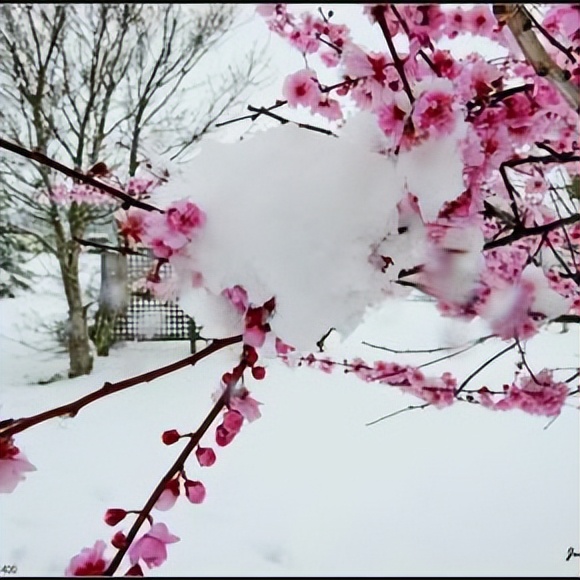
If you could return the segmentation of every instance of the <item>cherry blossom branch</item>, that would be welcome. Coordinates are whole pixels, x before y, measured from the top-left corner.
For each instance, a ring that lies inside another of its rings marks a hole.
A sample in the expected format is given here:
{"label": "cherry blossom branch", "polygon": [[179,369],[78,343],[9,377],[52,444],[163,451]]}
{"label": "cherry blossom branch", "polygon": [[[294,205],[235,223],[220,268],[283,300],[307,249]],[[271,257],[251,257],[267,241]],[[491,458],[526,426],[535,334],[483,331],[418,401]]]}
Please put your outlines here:
{"label": "cherry blossom branch", "polygon": [[532,14],[530,11],[527,15],[534,25],[538,30],[548,41],[552,45],[563,53],[567,57],[571,64],[575,64],[576,61],[572,49],[563,45],[540,24]]}
{"label": "cherry blossom branch", "polygon": [[[243,116],[232,119],[216,124],[215,127],[220,127],[224,126],[240,121],[248,119],[255,122],[260,115],[265,114],[261,111],[264,107],[257,113]],[[287,104],[287,100],[277,100],[275,104],[265,108],[267,111],[271,111]]]}
{"label": "cherry blossom branch", "polygon": [[405,350],[395,349],[373,344],[362,340],[362,344],[374,348],[397,354],[430,354],[432,353],[450,350],[461,349],[467,346],[474,346],[482,343],[495,336],[496,335],[487,335],[474,340],[466,344],[457,346],[440,347],[429,349],[409,349]]}
{"label": "cherry blossom branch", "polygon": [[412,405],[389,414],[381,417],[377,419],[365,424],[365,426],[371,426],[386,419],[390,418],[403,413],[409,411],[417,409],[423,409],[429,407],[432,403],[426,403],[419,405]]}
{"label": "cherry blossom branch", "polygon": [[173,464],[159,482],[150,496],[130,529],[122,546],[118,551],[105,571],[103,576],[112,576],[121,563],[124,556],[131,545],[144,522],[148,519],[153,508],[169,482],[184,468],[185,461],[195,449],[201,439],[226,404],[229,393],[226,389],[214,405],[196,432],[191,436],[189,441],[186,445]]}
{"label": "cherry blossom branch", "polygon": [[[397,9],[395,4],[390,4],[389,6],[395,16],[401,25],[403,29],[409,38],[412,38],[414,35],[410,30],[404,18],[400,14]],[[439,77],[442,76],[441,72],[436,68],[433,62],[421,47],[418,52],[418,53],[423,59],[434,73]]]}
{"label": "cherry blossom branch", "polygon": [[134,198],[120,190],[96,179],[64,165],[37,151],[32,151],[2,138],[0,138],[0,148],[8,150],[21,156],[38,162],[57,171],[101,190],[116,198],[123,200],[123,207],[134,206],[149,211],[157,211],[164,214],[164,211],[152,205]]}
{"label": "cherry blossom branch", "polygon": [[493,4],[493,11],[498,21],[505,23],[512,33],[526,58],[540,77],[546,77],[550,83],[554,86],[574,110],[578,111],[580,103],[580,92],[570,80],[569,76],[554,62],[532,29],[533,22],[526,7],[521,4]]}
{"label": "cherry blossom branch", "polygon": [[411,104],[415,101],[412,91],[405,73],[403,64],[397,52],[392,40],[384,14],[384,7],[381,5],[375,5],[372,10],[372,14],[379,25],[382,31],[386,41],[396,69],[403,84],[404,89],[408,97]]}
{"label": "cherry blossom branch", "polygon": [[248,105],[247,109],[253,112],[265,115],[274,119],[278,121],[282,124],[286,124],[290,122],[296,125],[301,128],[321,133],[332,136],[337,137],[337,135],[331,131],[323,128],[314,126],[306,123],[291,121],[276,114],[271,112],[268,108],[258,108]]}
{"label": "cherry blossom branch", "polygon": [[577,213],[562,219],[538,226],[528,227],[517,227],[513,229],[512,233],[502,237],[486,242],[483,246],[483,250],[490,250],[494,248],[510,244],[518,240],[526,237],[540,235],[564,226],[573,224],[580,221],[580,214]]}
{"label": "cherry blossom branch", "polygon": [[131,254],[132,255],[147,255],[136,250],[126,247],[113,246],[92,241],[86,240],[73,236],[73,240],[79,244],[83,246],[93,247],[106,250],[113,251],[120,253],[123,255]]}
{"label": "cherry blossom branch", "polygon": [[528,364],[526,358],[525,353],[518,338],[515,338],[515,341],[522,360],[522,362],[525,367],[530,375],[532,379],[537,385],[541,385],[537,378]]}
{"label": "cherry blossom branch", "polygon": [[486,367],[509,351],[516,347],[516,343],[515,341],[504,349],[496,354],[481,365],[468,376],[456,390],[454,394],[456,397],[467,385],[470,381]]}
{"label": "cherry blossom branch", "polygon": [[242,341],[242,335],[235,336],[216,340],[200,351],[179,361],[116,383],[105,382],[101,388],[74,401],[29,417],[17,419],[10,419],[0,422],[0,437],[10,437],[29,428],[56,417],[63,416],[74,417],[84,407],[104,397],[142,383],[148,382],[188,366],[192,366],[204,358],[224,348]]}

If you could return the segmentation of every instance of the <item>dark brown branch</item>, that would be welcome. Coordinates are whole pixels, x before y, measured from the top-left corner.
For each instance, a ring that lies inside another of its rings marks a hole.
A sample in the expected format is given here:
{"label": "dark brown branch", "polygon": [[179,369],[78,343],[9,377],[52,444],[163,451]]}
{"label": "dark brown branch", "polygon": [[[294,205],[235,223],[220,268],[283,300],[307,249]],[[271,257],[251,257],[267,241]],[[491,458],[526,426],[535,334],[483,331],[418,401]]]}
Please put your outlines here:
{"label": "dark brown branch", "polygon": [[337,135],[330,130],[308,124],[291,121],[280,116],[272,112],[265,108],[258,108],[248,105],[247,108],[249,111],[259,113],[270,117],[278,121],[282,124],[286,124],[290,122],[298,126],[298,127],[327,135],[337,137]]}
{"label": "dark brown branch", "polygon": [[520,239],[531,236],[540,235],[548,232],[563,226],[570,225],[579,221],[580,221],[580,214],[573,214],[571,216],[545,224],[539,226],[514,228],[511,234],[502,237],[497,239],[491,240],[483,245],[483,250],[490,250],[494,248],[510,244]]}
{"label": "dark brown branch", "polygon": [[92,241],[86,240],[73,236],[74,241],[83,246],[94,247],[100,249],[118,252],[124,255],[130,254],[133,255],[147,255],[143,253],[132,249],[127,247],[123,247],[113,246]]}
{"label": "dark brown branch", "polygon": [[393,59],[394,65],[401,79],[405,91],[412,105],[415,100],[405,72],[403,64],[398,54],[394,45],[385,19],[384,12],[385,7],[382,5],[377,5],[372,10],[372,14],[379,25],[382,31]]}
{"label": "dark brown branch", "polygon": [[0,148],[8,150],[21,156],[38,162],[68,176],[99,189],[123,201],[125,205],[137,207],[149,211],[156,211],[164,213],[161,209],[136,199],[125,193],[111,186],[73,169],[70,168],[54,160],[39,152],[29,150],[16,144],[0,138]]}
{"label": "dark brown branch", "polygon": [[242,335],[216,340],[200,351],[181,360],[137,376],[114,383],[105,382],[101,388],[74,401],[29,417],[12,420],[4,421],[0,430],[0,437],[10,437],[31,427],[56,417],[63,416],[74,417],[84,407],[104,397],[145,382],[149,382],[153,380],[176,371],[182,368],[195,365],[197,362],[219,350],[242,341]]}
{"label": "dark brown branch", "polygon": [[195,449],[202,437],[209,428],[220,412],[225,407],[227,394],[225,391],[212,408],[200,427],[191,438],[176,460],[159,482],[136,519],[128,533],[126,539],[122,548],[120,548],[104,573],[104,576],[112,576],[118,568],[121,563],[124,556],[131,545],[144,522],[147,520],[155,504],[165,489],[168,482],[172,480],[183,468],[186,460]]}

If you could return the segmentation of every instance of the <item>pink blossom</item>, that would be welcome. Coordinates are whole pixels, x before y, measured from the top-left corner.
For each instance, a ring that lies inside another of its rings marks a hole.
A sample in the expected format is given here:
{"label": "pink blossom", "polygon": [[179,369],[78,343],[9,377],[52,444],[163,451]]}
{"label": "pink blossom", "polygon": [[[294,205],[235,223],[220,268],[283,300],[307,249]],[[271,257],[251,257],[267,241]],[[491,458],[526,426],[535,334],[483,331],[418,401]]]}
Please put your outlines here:
{"label": "pink blossom", "polygon": [[497,21],[491,10],[490,6],[486,4],[480,4],[465,13],[465,18],[466,30],[474,35],[485,36],[490,36],[496,25]]}
{"label": "pink blossom", "polygon": [[276,337],[275,341],[275,345],[276,353],[280,355],[285,355],[295,350],[296,349],[292,346],[287,344],[278,338]]}
{"label": "pink blossom", "polygon": [[170,533],[167,527],[164,523],[156,523],[151,526],[150,530],[134,542],[129,549],[128,552],[131,564],[135,566],[141,559],[150,568],[157,567],[164,563],[167,558],[167,544],[174,543],[180,540],[180,538]]}
{"label": "pink blossom", "polygon": [[73,557],[65,571],[64,575],[68,577],[73,576],[102,576],[107,568],[109,563],[104,557],[104,552],[106,548],[106,543],[102,540],[97,540],[92,548],[83,548],[79,554]]}
{"label": "pink blossom", "polygon": [[128,211],[120,210],[116,213],[116,218],[119,230],[119,234],[130,243],[140,243],[144,234],[145,220],[148,215],[148,211],[138,208],[131,207]]}
{"label": "pink blossom", "polygon": [[224,289],[222,293],[234,306],[239,313],[242,314],[246,311],[249,305],[248,295],[245,289],[238,285],[232,286],[234,287]]}
{"label": "pink blossom", "polygon": [[0,493],[12,493],[20,481],[24,481],[26,472],[36,471],[36,467],[30,463],[24,454],[14,444],[14,438],[0,437]]}
{"label": "pink blossom", "polygon": [[467,13],[460,7],[450,10],[447,15],[444,32],[449,38],[455,38],[459,34],[465,31],[467,24]]}
{"label": "pink blossom", "polygon": [[334,67],[338,65],[340,61],[340,57],[338,53],[334,50],[329,50],[320,53],[320,57],[322,61],[326,66],[330,68]]}
{"label": "pink blossom", "polygon": [[505,388],[505,396],[495,403],[489,393],[480,391],[481,403],[494,410],[502,410],[519,409],[529,414],[548,416],[555,416],[559,415],[567,397],[569,389],[565,382],[554,382],[550,369],[544,369],[534,377],[523,375],[516,381]]}
{"label": "pink blossom", "polygon": [[323,96],[320,100],[317,105],[312,107],[312,112],[317,113],[332,121],[340,120],[343,117],[341,109],[340,104],[337,100]]}
{"label": "pink blossom", "polygon": [[253,347],[258,348],[264,344],[266,336],[266,333],[261,327],[255,326],[244,329],[243,337],[244,343]]}
{"label": "pink blossom", "polygon": [[286,77],[283,85],[282,94],[287,101],[289,106],[295,108],[299,105],[307,107],[316,107],[320,99],[321,93],[320,88],[316,79],[316,73],[309,69],[304,69]]}
{"label": "pink blossom", "polygon": [[125,190],[127,194],[137,197],[143,196],[149,193],[158,184],[157,180],[151,178],[135,177],[131,177],[125,186]]}
{"label": "pink blossom", "polygon": [[576,5],[571,5],[564,4],[560,5],[554,5],[547,11],[542,24],[548,32],[553,35],[561,33],[566,40],[577,42],[580,40],[580,8]]}
{"label": "pink blossom", "polygon": [[172,203],[165,212],[166,221],[170,231],[179,232],[189,237],[194,230],[203,227],[206,221],[206,215],[197,205],[187,200],[183,200]]}
{"label": "pink blossom", "polygon": [[378,113],[378,125],[385,135],[389,136],[394,144],[399,144],[403,136],[408,116],[406,112],[400,108],[396,103],[392,102],[379,108]]}
{"label": "pink blossom", "polygon": [[185,480],[185,492],[188,499],[191,503],[197,504],[201,504],[204,500],[206,496],[206,489],[202,482],[197,481]]}
{"label": "pink blossom", "polygon": [[247,420],[251,422],[261,417],[261,413],[259,409],[260,402],[251,397],[248,390],[244,388],[230,398],[229,405],[230,409],[237,411]]}
{"label": "pink blossom", "polygon": [[456,123],[455,106],[454,98],[452,94],[441,91],[425,91],[420,95],[415,103],[412,116],[416,126],[425,131],[437,137],[448,135],[453,132]]}
{"label": "pink blossom", "polygon": [[180,493],[179,478],[174,478],[167,483],[165,488],[160,495],[155,504],[154,508],[161,511],[166,511],[170,509],[175,505],[176,501]]}
{"label": "pink blossom", "polygon": [[533,302],[535,293],[534,285],[529,280],[523,280],[510,287],[494,290],[482,314],[490,323],[492,332],[505,340],[516,337],[523,339],[531,337],[536,331],[535,322],[529,317],[529,310]]}
{"label": "pink blossom", "polygon": [[216,459],[216,455],[212,448],[206,448],[198,446],[196,450],[196,457],[201,467],[202,466],[207,466],[207,467],[211,466],[215,463]]}

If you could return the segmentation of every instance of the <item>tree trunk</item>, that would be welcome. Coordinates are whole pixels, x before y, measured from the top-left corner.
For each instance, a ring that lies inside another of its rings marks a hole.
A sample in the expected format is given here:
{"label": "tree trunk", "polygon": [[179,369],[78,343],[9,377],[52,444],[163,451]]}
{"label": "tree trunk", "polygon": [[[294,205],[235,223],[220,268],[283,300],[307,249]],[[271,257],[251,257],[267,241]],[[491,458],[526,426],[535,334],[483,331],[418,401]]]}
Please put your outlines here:
{"label": "tree trunk", "polygon": [[[68,328],[69,378],[88,374],[92,371],[93,363],[88,332],[85,307],[83,307],[78,265],[80,252],[80,245],[73,240],[66,240],[60,219],[53,214],[53,225],[55,229],[57,244],[57,255],[61,272],[61,278],[63,283],[68,306]],[[77,224],[71,223],[72,234],[82,237],[81,227]]]}
{"label": "tree trunk", "polygon": [[88,374],[92,371],[93,364],[87,327],[86,312],[82,303],[82,295],[78,272],[78,266],[79,252],[73,250],[66,253],[64,264],[59,255],[62,278],[69,308],[68,317],[68,331],[69,374],[70,378]]}

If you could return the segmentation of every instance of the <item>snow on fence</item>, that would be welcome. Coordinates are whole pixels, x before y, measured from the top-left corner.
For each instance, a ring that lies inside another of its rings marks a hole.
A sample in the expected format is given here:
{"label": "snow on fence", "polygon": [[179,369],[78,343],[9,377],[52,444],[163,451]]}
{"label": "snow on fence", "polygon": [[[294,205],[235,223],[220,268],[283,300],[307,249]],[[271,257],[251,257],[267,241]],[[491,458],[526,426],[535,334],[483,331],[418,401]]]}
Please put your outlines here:
{"label": "snow on fence", "polygon": [[[118,253],[105,251],[101,255],[101,277],[100,304],[117,313],[113,330],[115,340],[157,341],[162,340],[189,340],[191,344],[191,351],[195,353],[195,342],[199,337],[199,331],[193,319],[183,312],[176,301],[162,300],[153,297],[150,291],[144,287],[144,281],[147,275],[155,266],[156,262],[151,252],[146,252],[124,256]],[[164,263],[159,270],[160,280],[165,281],[172,277],[171,264]]]}

